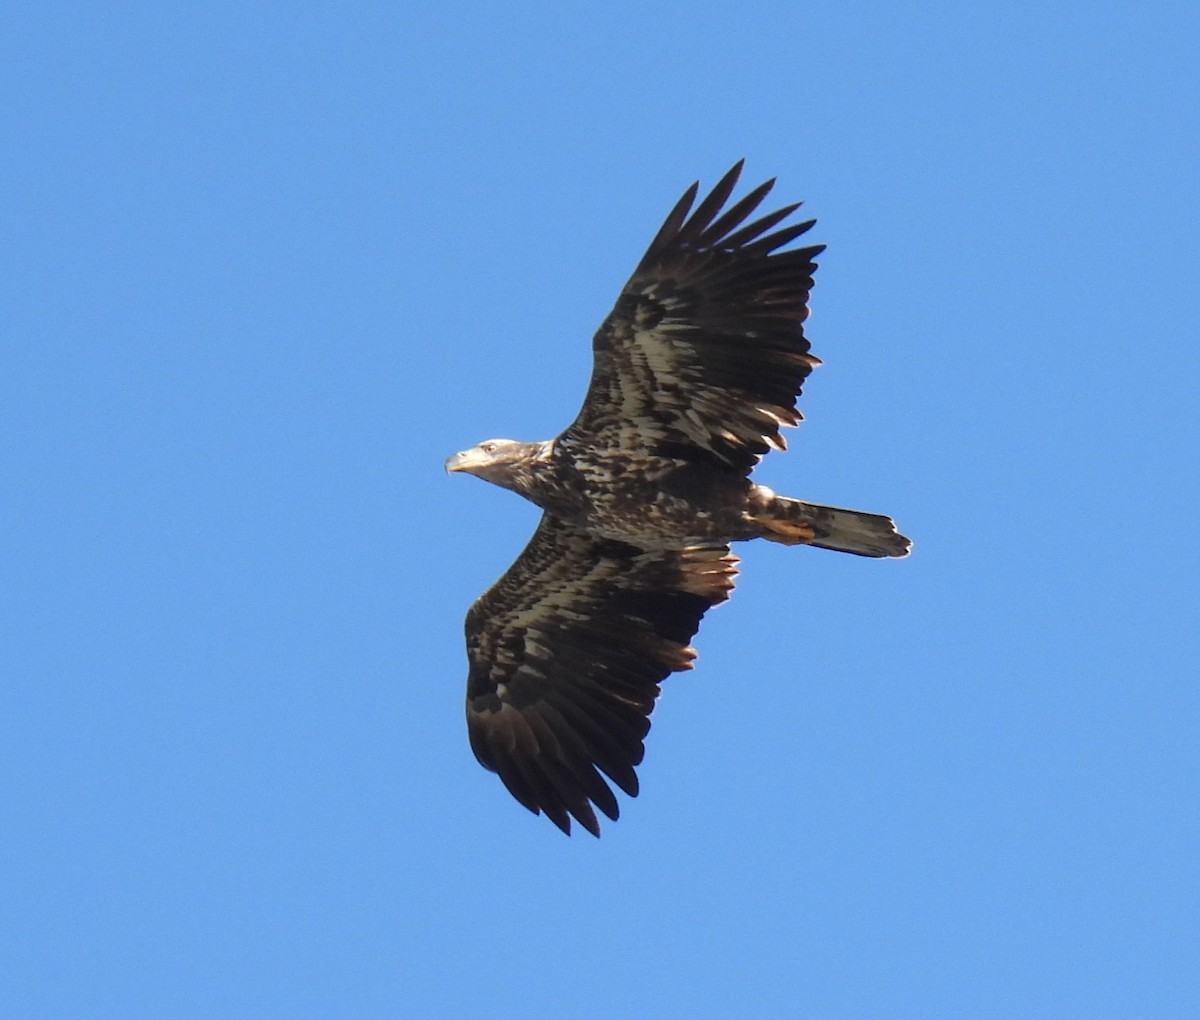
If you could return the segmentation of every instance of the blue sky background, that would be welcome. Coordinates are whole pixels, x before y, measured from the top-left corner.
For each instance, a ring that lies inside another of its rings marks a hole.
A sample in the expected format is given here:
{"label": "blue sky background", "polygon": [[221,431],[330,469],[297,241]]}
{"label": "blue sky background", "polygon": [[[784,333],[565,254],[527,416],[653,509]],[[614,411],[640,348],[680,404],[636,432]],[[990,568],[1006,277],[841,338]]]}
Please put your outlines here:
{"label": "blue sky background", "polygon": [[[1197,536],[1197,6],[1193,3],[928,4],[9,4],[0,18],[0,344],[0,628],[0,1014],[10,1017],[1176,1017],[1200,1014]],[[804,549],[746,546],[738,594],[704,622],[697,670],[667,681],[642,769],[643,793],[598,840],[562,835],[520,808],[469,754],[462,719],[464,611],[522,549],[538,513],[511,494],[441,471],[445,455],[493,434],[543,439],[574,417],[590,369],[589,339],[665,213],[693,178],[708,184],[744,155],[747,185],[777,174],[779,203],[803,198],[824,244],[809,330],[824,365],[811,379],[790,454],[767,458],[760,477],[779,492],[893,514],[917,545],[911,560],[882,563]]]}

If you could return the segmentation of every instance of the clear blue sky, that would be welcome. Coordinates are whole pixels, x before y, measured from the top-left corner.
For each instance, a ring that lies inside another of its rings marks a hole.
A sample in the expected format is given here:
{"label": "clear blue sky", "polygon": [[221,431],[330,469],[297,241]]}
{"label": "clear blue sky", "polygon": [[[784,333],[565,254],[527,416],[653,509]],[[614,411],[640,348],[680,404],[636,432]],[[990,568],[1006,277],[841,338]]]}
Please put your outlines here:
{"label": "clear blue sky", "polygon": [[[914,4],[13,4],[0,23],[0,344],[0,1015],[13,1018],[462,1017],[1168,1018],[1200,1015],[1197,427],[1198,27],[1195,3]],[[761,479],[783,493],[893,514],[917,545],[909,561],[877,562],[779,546],[746,547],[738,593],[704,622],[697,670],[668,680],[649,739],[642,794],[598,840],[562,835],[518,806],[469,754],[462,718],[465,608],[522,549],[538,513],[511,494],[441,471],[445,455],[491,435],[546,438],[574,416],[590,369],[589,339],[665,212],[694,178],[709,184],[744,155],[748,184],[777,175],[779,201],[804,200],[824,244],[809,327],[823,366],[810,381],[790,453],[767,458]]]}

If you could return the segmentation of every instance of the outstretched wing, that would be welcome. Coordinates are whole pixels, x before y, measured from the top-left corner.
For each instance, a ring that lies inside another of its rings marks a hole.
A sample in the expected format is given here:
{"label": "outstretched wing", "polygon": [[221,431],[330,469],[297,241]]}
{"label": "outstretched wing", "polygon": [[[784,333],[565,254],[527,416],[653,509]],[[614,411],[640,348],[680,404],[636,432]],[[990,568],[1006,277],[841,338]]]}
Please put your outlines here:
{"label": "outstretched wing", "polygon": [[743,226],[775,184],[768,181],[722,212],[742,170],[739,161],[689,216],[699,186],[693,183],[669,215],[593,340],[593,374],[580,415],[559,439],[579,457],[619,449],[712,460],[745,474],[768,449],[785,447],[779,428],[801,421],[796,402],[802,383],[816,363],[802,330],[820,246],[779,251],[815,223],[811,220],[772,231],[800,205],[789,205]]}
{"label": "outstretched wing", "polygon": [[736,559],[725,544],[649,551],[627,544],[594,537],[546,513],[529,544],[505,575],[472,606],[465,621],[469,669],[466,710],[470,744],[480,764],[498,774],[512,795],[535,814],[543,812],[568,835],[571,816],[597,837],[600,832],[593,805],[614,821],[619,816],[616,797],[600,773],[631,797],[639,791],[634,767],[640,763],[660,682],[671,672],[690,668],[695,652],[688,646],[706,609],[725,600],[733,587]]}

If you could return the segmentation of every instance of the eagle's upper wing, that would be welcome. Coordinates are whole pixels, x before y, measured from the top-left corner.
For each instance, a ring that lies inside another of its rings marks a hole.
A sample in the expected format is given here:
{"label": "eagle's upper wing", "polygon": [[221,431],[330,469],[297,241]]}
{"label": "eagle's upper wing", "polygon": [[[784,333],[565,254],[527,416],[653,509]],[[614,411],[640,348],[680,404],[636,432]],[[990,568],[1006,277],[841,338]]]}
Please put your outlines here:
{"label": "eagle's upper wing", "polygon": [[466,711],[471,746],[481,765],[497,773],[515,798],[534,813],[543,812],[567,834],[571,816],[596,836],[600,833],[593,805],[613,820],[619,815],[616,799],[600,772],[632,797],[639,789],[633,766],[640,764],[659,684],[670,672],[690,668],[695,652],[688,646],[706,609],[725,600],[733,586],[736,560],[725,544],[651,552],[620,542],[598,539],[546,513],[529,544],[505,575],[472,606],[465,621],[469,668]]}
{"label": "eagle's upper wing", "polygon": [[699,186],[693,183],[669,215],[593,340],[594,364],[589,388],[580,414],[559,440],[581,453],[622,448],[669,455],[711,458],[738,471],[747,472],[768,449],[785,447],[779,428],[800,422],[796,401],[802,383],[816,363],[802,329],[820,246],[778,251],[812,226],[813,220],[770,231],[798,208],[798,202],[740,226],[756,210],[775,182],[768,181],[721,213],[742,169],[739,161],[689,216]]}

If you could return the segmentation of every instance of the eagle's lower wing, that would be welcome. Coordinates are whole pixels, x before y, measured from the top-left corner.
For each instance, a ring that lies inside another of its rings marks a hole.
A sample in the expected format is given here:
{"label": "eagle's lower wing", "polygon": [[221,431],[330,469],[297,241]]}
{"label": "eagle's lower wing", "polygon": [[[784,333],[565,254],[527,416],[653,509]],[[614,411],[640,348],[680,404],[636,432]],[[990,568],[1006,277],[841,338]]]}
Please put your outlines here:
{"label": "eagle's lower wing", "polygon": [[747,473],[768,449],[785,447],[779,428],[801,421],[795,403],[803,382],[816,363],[802,330],[820,246],[778,251],[812,226],[813,220],[770,231],[798,208],[792,204],[742,227],[775,183],[768,181],[721,213],[743,166],[739,161],[690,215],[698,187],[694,183],[669,215],[593,340],[593,374],[580,415],[558,440],[586,459],[587,450],[625,449],[687,457],[713,458],[727,467]]}
{"label": "eagle's lower wing", "polygon": [[600,833],[593,805],[613,820],[618,817],[618,802],[600,772],[631,797],[639,790],[633,766],[640,764],[660,681],[673,671],[688,669],[696,653],[688,646],[706,609],[725,600],[733,586],[736,560],[725,544],[649,551],[623,543],[596,538],[546,513],[526,549],[504,576],[473,605],[465,621],[469,668],[466,711],[471,746],[481,765],[498,774],[515,799],[535,813],[544,812],[562,831],[570,833],[570,815],[596,836]]}

